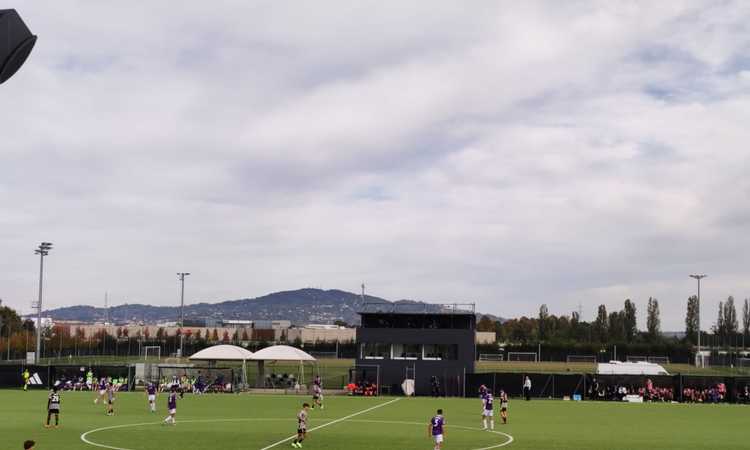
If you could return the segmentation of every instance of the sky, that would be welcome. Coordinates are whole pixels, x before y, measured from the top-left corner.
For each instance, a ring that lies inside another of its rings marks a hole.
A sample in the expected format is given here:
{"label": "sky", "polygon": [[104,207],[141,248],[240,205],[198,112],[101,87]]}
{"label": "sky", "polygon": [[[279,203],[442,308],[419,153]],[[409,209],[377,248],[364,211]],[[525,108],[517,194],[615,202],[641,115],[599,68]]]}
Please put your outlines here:
{"label": "sky", "polygon": [[684,330],[685,300],[697,290],[690,273],[704,273],[702,325],[707,329],[715,320],[718,302],[733,294],[739,301],[750,296],[750,146],[750,3],[741,1],[571,2],[193,1],[22,1],[14,5],[39,40],[24,68],[0,87],[0,293],[4,304],[28,313],[37,294],[39,259],[32,251],[42,240],[55,243],[45,262],[45,307],[103,303],[105,291],[111,303],[178,304],[178,272],[187,271],[186,302],[222,301],[305,287],[357,291],[364,281],[368,293],[393,300],[405,298],[439,302],[476,302],[478,310],[506,317],[537,314],[542,302],[556,315],[583,309],[583,318],[592,319],[599,304],[618,309],[628,297],[639,307],[639,327],[644,328],[647,298],[659,299],[664,330]]}

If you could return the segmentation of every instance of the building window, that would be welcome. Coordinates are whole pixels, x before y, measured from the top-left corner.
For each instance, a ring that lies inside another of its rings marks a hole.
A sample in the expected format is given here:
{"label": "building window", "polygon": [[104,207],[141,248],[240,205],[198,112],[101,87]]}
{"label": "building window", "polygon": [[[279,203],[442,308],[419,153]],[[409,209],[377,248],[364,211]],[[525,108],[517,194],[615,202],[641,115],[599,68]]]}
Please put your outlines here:
{"label": "building window", "polygon": [[378,343],[363,343],[361,346],[361,355],[362,359],[387,359],[390,353],[390,347],[388,344]]}
{"label": "building window", "polygon": [[427,344],[423,346],[423,352],[422,359],[427,360],[457,360],[458,345],[454,344]]}
{"label": "building window", "polygon": [[392,359],[396,359],[417,360],[421,355],[421,346],[418,344],[393,344],[392,349]]}

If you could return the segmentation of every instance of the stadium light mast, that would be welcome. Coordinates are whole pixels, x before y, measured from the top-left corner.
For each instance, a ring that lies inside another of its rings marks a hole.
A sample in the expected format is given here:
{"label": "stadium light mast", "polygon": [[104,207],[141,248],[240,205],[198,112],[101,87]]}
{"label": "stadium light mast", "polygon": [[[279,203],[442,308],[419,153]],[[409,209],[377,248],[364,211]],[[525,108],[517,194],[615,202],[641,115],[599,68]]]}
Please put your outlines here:
{"label": "stadium light mast", "polygon": [[190,273],[186,273],[177,273],[181,283],[181,294],[180,317],[180,358],[184,357],[183,356],[183,350],[184,330],[181,328],[184,328],[184,293],[185,277],[190,275]]}
{"label": "stadium light mast", "polygon": [[36,254],[40,255],[39,283],[37,309],[37,319],[36,341],[35,364],[39,364],[40,360],[41,339],[42,317],[41,317],[43,305],[43,278],[44,256],[47,256],[52,247],[52,243],[48,242],[42,242],[34,252]]}
{"label": "stadium light mast", "polygon": [[703,358],[701,352],[701,337],[700,314],[700,290],[701,280],[708,276],[705,274],[691,274],[690,277],[696,279],[698,283],[698,289],[697,293],[698,305],[697,317],[698,325],[697,351],[700,363],[700,367],[703,368],[704,364]]}

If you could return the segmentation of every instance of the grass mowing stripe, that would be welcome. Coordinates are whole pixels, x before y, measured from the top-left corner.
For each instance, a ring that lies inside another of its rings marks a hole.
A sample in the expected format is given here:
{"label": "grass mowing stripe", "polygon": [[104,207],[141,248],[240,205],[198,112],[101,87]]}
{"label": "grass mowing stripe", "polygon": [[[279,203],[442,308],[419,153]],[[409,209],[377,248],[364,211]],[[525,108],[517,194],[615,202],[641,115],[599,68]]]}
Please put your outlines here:
{"label": "grass mowing stripe", "polygon": [[[397,398],[387,402],[379,404],[369,408],[332,421],[315,427],[307,431],[310,432],[321,429],[328,426],[350,419],[357,416],[388,405],[399,401],[402,398]],[[296,434],[282,440],[265,447],[260,450],[267,450],[294,439],[297,435]]]}

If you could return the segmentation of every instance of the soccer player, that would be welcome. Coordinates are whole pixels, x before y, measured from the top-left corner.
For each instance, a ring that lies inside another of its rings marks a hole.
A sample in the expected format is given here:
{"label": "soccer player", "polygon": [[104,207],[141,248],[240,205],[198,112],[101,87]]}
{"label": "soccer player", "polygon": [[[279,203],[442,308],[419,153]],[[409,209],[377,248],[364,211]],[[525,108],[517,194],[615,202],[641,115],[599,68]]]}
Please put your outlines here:
{"label": "soccer player", "polygon": [[104,402],[104,398],[106,394],[107,388],[107,383],[106,378],[103,377],[99,379],[98,386],[98,395],[95,397],[94,404],[98,404],[99,400],[101,399],[103,404]]}
{"label": "soccer player", "polygon": [[486,394],[488,390],[488,388],[483,384],[481,385],[480,386],[478,392],[479,392],[479,396],[482,400]]}
{"label": "soccer player", "polygon": [[313,385],[313,403],[312,408],[314,409],[317,404],[321,410],[324,408],[322,403],[323,395],[321,384],[321,380],[319,376],[316,376]]}
{"label": "soccer player", "polygon": [[24,382],[23,390],[26,391],[27,391],[30,379],[30,375],[31,376],[28,370],[28,368],[25,368],[22,374]]}
{"label": "soccer player", "polygon": [[503,424],[507,424],[508,414],[508,397],[507,393],[502,390],[500,392],[501,412],[501,416],[503,423]]}
{"label": "soccer player", "polygon": [[175,415],[176,417],[177,392],[177,385],[172,385],[168,399],[168,416],[164,419],[165,424],[169,424],[176,425]]}
{"label": "soccer player", "polygon": [[45,427],[48,428],[52,425],[50,425],[51,416],[54,415],[55,417],[55,423],[54,427],[57,428],[59,424],[60,400],[60,395],[58,391],[58,387],[54,386],[50,392],[48,398],[48,405],[47,403],[48,411],[47,418]]}
{"label": "soccer player", "polygon": [[156,402],[157,390],[155,385],[151,382],[149,382],[146,388],[146,390],[148,401],[150,412],[155,413],[156,411]]}
{"label": "soccer player", "polygon": [[298,424],[297,436],[291,444],[293,448],[302,448],[302,443],[306,436],[306,433],[308,413],[310,406],[307,402],[302,405],[302,410],[297,414]]}
{"label": "soccer player", "polygon": [[433,450],[439,450],[442,448],[442,444],[444,440],[445,432],[445,420],[443,416],[443,409],[438,409],[436,415],[431,418],[428,427],[428,437],[431,437],[434,441],[435,445]]}
{"label": "soccer player", "polygon": [[115,395],[116,389],[114,383],[108,383],[106,390],[107,401],[106,402],[107,406],[106,415],[110,416],[114,415],[114,409]]}
{"label": "soccer player", "polygon": [[493,396],[491,391],[487,391],[482,401],[483,405],[482,414],[482,419],[483,429],[486,430],[488,429],[488,421],[489,423],[489,429],[494,430],[493,405]]}

